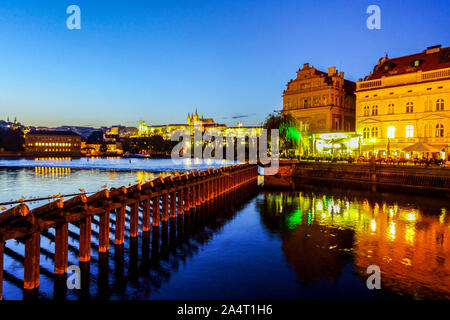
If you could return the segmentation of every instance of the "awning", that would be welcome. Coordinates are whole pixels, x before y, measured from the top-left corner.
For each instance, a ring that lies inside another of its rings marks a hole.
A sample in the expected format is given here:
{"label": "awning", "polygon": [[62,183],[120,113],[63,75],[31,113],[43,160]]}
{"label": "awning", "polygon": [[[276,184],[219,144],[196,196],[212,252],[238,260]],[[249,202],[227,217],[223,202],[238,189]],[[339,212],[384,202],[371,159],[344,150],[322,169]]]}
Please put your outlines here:
{"label": "awning", "polygon": [[403,149],[403,151],[408,152],[416,151],[417,152],[441,152],[444,148],[445,150],[445,146],[432,146],[425,143],[418,142]]}

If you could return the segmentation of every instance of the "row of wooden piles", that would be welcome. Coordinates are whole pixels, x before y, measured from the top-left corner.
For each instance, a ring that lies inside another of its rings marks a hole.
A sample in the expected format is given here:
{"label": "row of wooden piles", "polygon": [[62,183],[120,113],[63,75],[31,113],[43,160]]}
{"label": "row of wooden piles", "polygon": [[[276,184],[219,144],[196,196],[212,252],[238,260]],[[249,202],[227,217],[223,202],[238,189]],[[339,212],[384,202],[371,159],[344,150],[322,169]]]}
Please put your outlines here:
{"label": "row of wooden piles", "polygon": [[115,214],[114,244],[118,246],[123,245],[125,240],[125,217],[129,207],[129,238],[137,238],[140,230],[144,233],[150,232],[151,224],[155,227],[167,223],[171,218],[192,213],[200,206],[239,188],[240,193],[251,192],[256,189],[258,173],[256,165],[242,164],[227,167],[160,178],[146,183],[100,191],[88,197],[82,194],[65,201],[59,199],[32,210],[25,204],[20,204],[0,214],[0,299],[2,299],[4,249],[6,240],[15,239],[25,243],[23,286],[25,290],[33,290],[39,286],[40,266],[40,243],[41,233],[53,228],[55,229],[54,273],[58,275],[67,273],[68,259],[69,223],[76,224],[79,228],[78,256],[81,263],[91,261],[91,228],[93,216],[99,215],[98,253],[107,253],[110,245],[110,215]]}

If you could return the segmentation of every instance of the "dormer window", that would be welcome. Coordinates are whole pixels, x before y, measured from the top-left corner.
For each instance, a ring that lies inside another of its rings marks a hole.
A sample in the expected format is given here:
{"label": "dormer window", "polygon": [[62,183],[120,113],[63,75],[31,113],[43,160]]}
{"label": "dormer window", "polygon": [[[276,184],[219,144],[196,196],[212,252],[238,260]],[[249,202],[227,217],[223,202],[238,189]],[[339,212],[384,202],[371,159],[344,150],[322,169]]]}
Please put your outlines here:
{"label": "dormer window", "polygon": [[396,66],[395,63],[391,62],[392,61],[389,61],[385,62],[382,66],[382,72],[385,73],[386,73],[393,70],[395,67]]}
{"label": "dormer window", "polygon": [[423,60],[415,59],[417,60],[413,60],[412,62],[412,66],[414,67],[418,67],[422,64]]}

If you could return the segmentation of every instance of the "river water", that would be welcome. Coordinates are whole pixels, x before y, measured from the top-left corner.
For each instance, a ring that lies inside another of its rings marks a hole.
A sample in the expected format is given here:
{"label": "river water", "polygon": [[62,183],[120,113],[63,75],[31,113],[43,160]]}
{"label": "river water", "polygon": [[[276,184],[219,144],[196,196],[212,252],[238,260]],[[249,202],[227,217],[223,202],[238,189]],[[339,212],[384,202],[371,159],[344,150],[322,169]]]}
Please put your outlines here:
{"label": "river water", "polygon": [[[138,241],[127,238],[123,249],[111,247],[108,257],[99,256],[95,247],[92,251],[92,261],[82,268],[83,278],[81,290],[67,290],[52,276],[54,244],[51,240],[54,230],[41,237],[41,271],[38,297],[44,299],[260,299],[450,299],[450,206],[447,199],[441,199],[394,194],[375,194],[358,191],[306,186],[296,191],[262,191],[237,205],[226,206],[226,210],[216,208],[208,213],[202,211],[170,223],[167,227],[154,229],[150,234],[140,235]],[[91,159],[89,163],[85,160],[12,160],[0,161],[0,203],[16,199],[77,192],[80,187],[93,193],[107,183],[109,187],[133,184],[171,173],[170,160],[153,160],[133,159],[131,164],[125,159]],[[4,299],[21,299],[30,295],[21,289],[23,244],[10,239],[6,244],[5,256]],[[381,271],[381,290],[369,290],[366,285],[367,269],[371,265],[378,265]],[[212,167],[210,163],[186,163],[175,169],[179,171]],[[77,251],[69,248],[69,264],[78,265]],[[70,235],[69,245],[77,249],[77,238]],[[77,234],[79,228],[71,225],[70,230]],[[104,170],[109,165],[117,170]],[[27,203],[32,207],[42,203]],[[98,243],[94,235],[93,248]],[[92,230],[98,231],[95,222]]]}

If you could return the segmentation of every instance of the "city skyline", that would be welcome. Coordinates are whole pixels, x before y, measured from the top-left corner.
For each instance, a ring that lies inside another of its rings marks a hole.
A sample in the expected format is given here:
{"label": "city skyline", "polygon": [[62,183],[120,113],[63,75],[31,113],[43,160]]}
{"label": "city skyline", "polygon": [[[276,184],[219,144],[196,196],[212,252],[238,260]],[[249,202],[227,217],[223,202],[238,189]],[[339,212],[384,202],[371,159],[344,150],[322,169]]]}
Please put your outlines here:
{"label": "city skyline", "polygon": [[[0,36],[6,49],[0,51],[0,66],[3,71],[0,77],[0,119],[16,117],[22,123],[32,126],[48,126],[73,125],[98,127],[115,125],[136,126],[140,119],[152,124],[184,123],[188,112],[197,109],[218,122],[234,126],[238,120],[248,125],[259,125],[272,110],[282,110],[282,93],[286,84],[305,62],[321,70],[334,65],[350,80],[355,81],[369,74],[377,60],[387,52],[390,57],[402,56],[436,44],[449,45],[446,41],[450,35],[448,16],[450,10],[445,1],[433,1],[425,6],[416,0],[402,3],[375,2],[381,9],[381,30],[369,30],[366,26],[368,2],[361,2],[348,7],[345,1],[336,1],[320,8],[314,6],[314,2],[298,1],[262,1],[255,5],[245,1],[237,3],[178,2],[174,5],[151,3],[137,1],[130,5],[123,1],[106,4],[88,1],[76,1],[81,10],[81,30],[66,29],[66,8],[70,3],[51,1],[24,4],[4,0],[0,6]],[[434,21],[424,25],[414,21]]]}

